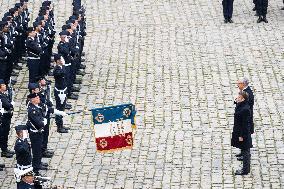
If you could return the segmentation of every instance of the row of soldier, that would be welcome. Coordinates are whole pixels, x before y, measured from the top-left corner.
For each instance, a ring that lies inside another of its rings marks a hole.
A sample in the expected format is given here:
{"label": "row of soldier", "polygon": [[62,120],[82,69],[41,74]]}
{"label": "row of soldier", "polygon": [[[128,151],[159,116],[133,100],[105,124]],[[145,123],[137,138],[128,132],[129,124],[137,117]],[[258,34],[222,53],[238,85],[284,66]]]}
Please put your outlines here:
{"label": "row of soldier", "polygon": [[[76,76],[85,74],[83,69],[86,67],[81,63],[85,60],[82,59],[84,42],[85,30],[86,27],[84,15],[85,10],[79,6],[74,6],[73,14],[62,28],[63,32],[60,32],[60,41],[58,45],[58,54],[54,54],[54,59],[55,65],[53,73],[49,73],[54,76],[55,82],[54,93],[56,106],[54,108],[51,94],[50,81],[45,78],[49,71],[51,66],[51,58],[55,35],[53,14],[51,1],[44,1],[40,10],[39,16],[33,24],[33,27],[26,27],[22,34],[26,41],[27,64],[29,71],[29,94],[27,98],[27,102],[28,120],[26,125],[20,125],[15,127],[18,138],[15,145],[15,151],[9,150],[7,145],[14,103],[7,95],[7,84],[9,84],[10,76],[0,77],[0,97],[4,110],[1,114],[1,134],[0,138],[1,152],[2,157],[11,158],[16,152],[17,166],[18,173],[33,167],[33,171],[36,175],[40,175],[39,170],[47,170],[48,165],[42,162],[42,157],[51,158],[55,152],[47,149],[50,120],[50,114],[55,114],[55,120],[58,133],[67,133],[69,128],[63,126],[63,116],[67,115],[63,110],[72,108],[71,104],[67,104],[67,98],[78,99],[78,95],[73,92],[79,92],[81,86],[73,84],[80,84],[81,80]],[[1,23],[5,33],[9,33],[10,23],[5,21]],[[9,48],[1,42],[1,50],[5,51],[8,57],[12,52],[5,50]],[[21,0],[21,6],[24,7],[28,16],[27,4],[28,0]],[[22,181],[28,174],[20,176],[18,187],[27,183]],[[6,167],[1,164],[0,170]],[[29,142],[28,138],[30,139],[31,151]],[[27,23],[29,20],[27,16]]]}
{"label": "row of soldier", "polygon": [[[256,16],[258,17],[257,22],[258,23],[259,23],[263,22],[268,23],[267,16],[266,17],[267,13],[268,5],[268,0],[253,0],[254,8],[251,10],[256,11],[255,17]],[[223,10],[224,22],[227,23],[233,23],[232,17],[233,13],[233,4],[234,0],[222,0]],[[280,10],[284,10],[284,6],[283,8]],[[284,0],[283,0],[283,4],[284,2]]]}

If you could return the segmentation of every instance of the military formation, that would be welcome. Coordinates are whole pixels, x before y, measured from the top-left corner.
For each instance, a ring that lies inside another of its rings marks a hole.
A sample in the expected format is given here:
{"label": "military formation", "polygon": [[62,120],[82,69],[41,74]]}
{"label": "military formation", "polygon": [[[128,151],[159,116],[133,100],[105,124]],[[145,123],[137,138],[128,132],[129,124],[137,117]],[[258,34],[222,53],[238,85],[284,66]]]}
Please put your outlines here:
{"label": "military formation", "polygon": [[[0,23],[1,34],[0,32],[0,86],[0,137],[1,157],[7,158],[11,158],[16,154],[17,163],[15,169],[15,176],[17,183],[17,187],[21,189],[32,188],[41,188],[39,178],[41,177],[40,170],[48,170],[48,164],[42,162],[42,158],[52,158],[54,151],[48,149],[48,142],[51,118],[51,114],[55,114],[55,121],[58,133],[68,133],[69,128],[63,126],[63,117],[68,115],[64,111],[73,107],[67,103],[68,99],[78,99],[78,94],[82,80],[81,77],[85,74],[84,70],[86,66],[81,62],[84,62],[83,55],[84,38],[86,35],[85,10],[80,1],[74,0],[73,5],[73,13],[62,27],[62,31],[59,33],[60,41],[57,48],[59,52],[55,53],[53,51],[56,34],[52,1],[43,1],[38,14],[38,16],[34,21],[30,23],[28,5],[28,0],[21,0],[5,14]],[[13,85],[17,82],[11,78],[17,75],[17,70],[20,70],[25,63],[28,68],[29,78],[28,88],[29,92],[26,103],[27,109],[27,121],[25,125],[19,125],[15,127],[17,138],[15,145],[14,150],[8,149],[8,141],[11,125],[11,121],[15,104],[13,100]],[[51,87],[51,81],[46,78],[53,75],[55,84],[53,90]],[[4,169],[6,165],[0,164],[0,171]],[[51,98],[54,93],[55,101]]]}
{"label": "military formation", "polygon": [[[263,22],[268,23],[267,16],[266,18],[268,5],[268,0],[253,0],[254,8],[251,10],[256,11],[255,17],[256,16],[258,17],[257,22],[258,23],[259,23]],[[223,0],[222,3],[223,7],[223,11],[224,21],[226,23],[233,23],[232,17],[233,13],[233,4],[234,0]],[[283,8],[280,10],[284,10],[284,6]],[[284,1],[283,2],[284,4]]]}

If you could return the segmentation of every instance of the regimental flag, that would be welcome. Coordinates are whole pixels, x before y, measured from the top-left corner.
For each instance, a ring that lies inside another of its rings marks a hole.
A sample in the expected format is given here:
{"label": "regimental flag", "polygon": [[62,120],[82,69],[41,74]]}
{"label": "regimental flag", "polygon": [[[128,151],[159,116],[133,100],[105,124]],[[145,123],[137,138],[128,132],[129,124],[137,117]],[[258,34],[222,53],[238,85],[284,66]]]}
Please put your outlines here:
{"label": "regimental flag", "polygon": [[128,148],[132,148],[133,144],[133,129],[136,128],[134,120],[136,112],[134,104],[126,104],[122,105],[101,108],[92,109],[93,120],[94,124],[95,138],[96,145],[99,152],[105,152]]}

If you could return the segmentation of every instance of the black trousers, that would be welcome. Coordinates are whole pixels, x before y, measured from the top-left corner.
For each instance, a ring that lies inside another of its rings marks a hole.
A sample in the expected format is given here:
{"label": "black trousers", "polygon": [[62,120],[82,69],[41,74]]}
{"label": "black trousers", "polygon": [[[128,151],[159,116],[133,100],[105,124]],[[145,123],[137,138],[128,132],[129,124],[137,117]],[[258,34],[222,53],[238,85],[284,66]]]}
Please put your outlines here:
{"label": "black trousers", "polygon": [[40,170],[42,155],[42,146],[43,134],[38,132],[37,133],[33,132],[30,132],[29,135],[31,143],[32,153],[32,164],[34,172],[36,173]]}
{"label": "black trousers", "polygon": [[37,82],[37,79],[40,75],[40,70],[41,72],[40,68],[41,64],[40,63],[40,59],[28,59],[27,62],[29,73],[29,82],[33,83]]}
{"label": "black trousers", "polygon": [[8,146],[8,138],[10,130],[11,120],[11,114],[7,113],[5,113],[4,115],[3,113],[2,119],[2,123],[0,127],[0,147],[2,151],[2,152],[7,150]]}
{"label": "black trousers", "polygon": [[65,66],[66,79],[67,89],[67,96],[71,95],[71,89],[73,85],[73,77],[72,64],[68,66]]}
{"label": "black trousers", "polygon": [[[62,111],[66,110],[65,109],[66,101],[66,97],[63,103],[61,103],[61,101],[59,97],[59,92],[56,90],[54,90],[54,94],[56,103],[56,109]],[[57,127],[58,128],[62,128],[63,126],[63,116],[59,115],[57,115],[55,116],[55,120]]]}
{"label": "black trousers", "polygon": [[3,79],[7,85],[8,81],[9,83],[9,78],[7,81],[7,75],[6,77],[7,73],[7,67],[8,61],[6,60],[0,60],[0,79]]}
{"label": "black trousers", "polygon": [[44,128],[44,131],[42,132],[43,136],[42,148],[42,152],[46,151],[47,149],[48,140],[49,134],[50,118],[50,116],[49,116],[45,119],[47,119],[47,123]]}
{"label": "black trousers", "polygon": [[250,161],[251,157],[250,150],[249,148],[247,149],[241,149],[241,152],[243,156],[243,171],[246,172],[250,172]]}
{"label": "black trousers", "polygon": [[256,8],[257,10],[258,15],[263,16],[265,17],[267,13],[268,1],[269,0],[256,0],[257,2]]}
{"label": "black trousers", "polygon": [[223,9],[223,14],[225,19],[230,19],[232,18],[233,10],[233,4],[234,0],[224,0],[222,1]]}

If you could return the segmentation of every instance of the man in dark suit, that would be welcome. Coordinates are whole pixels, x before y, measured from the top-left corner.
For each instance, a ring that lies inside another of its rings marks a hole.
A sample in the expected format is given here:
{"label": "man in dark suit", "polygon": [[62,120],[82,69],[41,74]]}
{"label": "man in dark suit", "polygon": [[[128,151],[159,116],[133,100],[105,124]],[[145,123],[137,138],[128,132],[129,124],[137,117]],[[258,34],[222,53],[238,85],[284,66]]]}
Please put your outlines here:
{"label": "man in dark suit", "polygon": [[250,130],[250,126],[249,122],[250,116],[250,108],[248,102],[248,96],[247,92],[243,91],[240,91],[238,96],[236,100],[237,104],[235,109],[234,118],[234,125],[233,129],[231,142],[231,146],[241,149],[241,153],[243,156],[243,167],[241,170],[237,170],[234,175],[245,175],[249,174],[250,170],[250,148],[252,148],[252,140]]}
{"label": "man in dark suit", "polygon": [[252,90],[251,89],[248,85],[249,85],[249,80],[245,77],[243,78],[237,82],[238,88],[241,90],[239,91],[244,91],[248,93],[248,103],[250,107],[251,116],[250,117],[249,121],[251,130],[251,134],[255,133],[254,132],[253,114],[254,99],[254,95]]}

